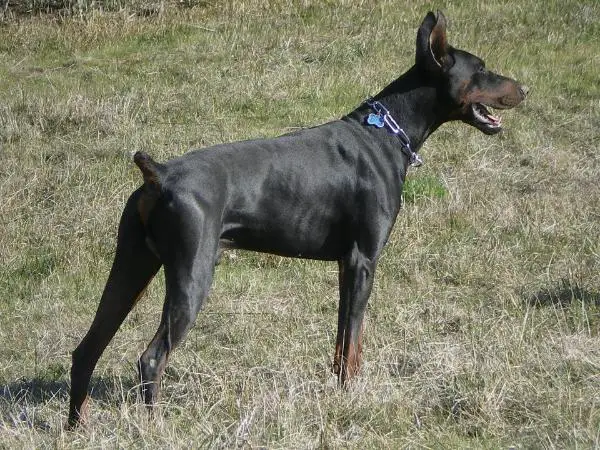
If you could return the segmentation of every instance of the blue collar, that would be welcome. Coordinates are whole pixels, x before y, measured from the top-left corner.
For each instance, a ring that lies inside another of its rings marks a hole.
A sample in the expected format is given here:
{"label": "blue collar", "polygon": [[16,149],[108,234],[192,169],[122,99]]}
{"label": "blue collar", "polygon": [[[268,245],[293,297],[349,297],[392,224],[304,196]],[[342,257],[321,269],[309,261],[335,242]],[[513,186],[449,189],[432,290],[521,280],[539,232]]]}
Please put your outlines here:
{"label": "blue collar", "polygon": [[368,98],[365,103],[372,108],[374,112],[365,117],[365,124],[379,128],[385,127],[391,133],[399,137],[401,146],[401,150],[408,156],[410,165],[414,167],[422,166],[423,161],[419,155],[410,148],[410,140],[406,133],[399,126],[386,107],[378,101],[372,98]]}

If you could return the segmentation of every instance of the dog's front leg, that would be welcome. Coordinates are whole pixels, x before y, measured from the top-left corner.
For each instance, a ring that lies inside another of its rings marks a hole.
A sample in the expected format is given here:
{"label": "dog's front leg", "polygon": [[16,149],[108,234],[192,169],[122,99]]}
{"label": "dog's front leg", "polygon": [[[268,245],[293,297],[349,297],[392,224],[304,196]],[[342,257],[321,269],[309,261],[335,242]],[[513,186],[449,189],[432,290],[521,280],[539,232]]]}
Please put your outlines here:
{"label": "dog's front leg", "polygon": [[373,278],[376,265],[376,261],[365,256],[359,249],[356,244],[349,254],[339,263],[340,275],[340,301],[338,315],[338,329],[333,369],[338,375],[339,382],[343,387],[357,373],[360,367],[362,347],[362,335],[364,314],[373,283]]}
{"label": "dog's front leg", "polygon": [[333,373],[339,376],[342,365],[344,342],[344,337],[347,319],[348,319],[348,297],[344,282],[344,267],[345,265],[343,260],[338,260],[339,272],[339,303],[338,312],[337,333],[334,359],[332,369]]}

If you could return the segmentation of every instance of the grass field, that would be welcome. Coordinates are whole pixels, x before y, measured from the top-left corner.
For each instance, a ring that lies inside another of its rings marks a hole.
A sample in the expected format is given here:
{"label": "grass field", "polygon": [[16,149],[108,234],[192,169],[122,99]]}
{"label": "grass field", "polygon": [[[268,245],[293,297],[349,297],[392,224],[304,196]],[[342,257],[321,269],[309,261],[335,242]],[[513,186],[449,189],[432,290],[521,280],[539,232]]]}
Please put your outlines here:
{"label": "grass field", "polygon": [[[283,0],[123,2],[88,2],[9,2],[0,19],[0,448],[234,448],[587,448],[600,446],[600,6],[596,0],[432,2]],[[421,149],[426,165],[409,173],[404,206],[379,266],[367,314],[363,371],[348,391],[339,390],[329,370],[334,348],[337,301],[337,265],[236,251],[227,254],[218,268],[209,300],[188,339],[171,358],[158,411],[151,420],[138,399],[135,363],[158,326],[164,291],[162,276],[157,277],[144,299],[130,315],[98,364],[94,375],[89,427],[72,432],[63,431],[68,405],[70,354],[90,325],[114,254],[116,227],[126,197],[142,180],[129,155],[143,149],[161,161],[205,145],[280,134],[340,117],[413,65],[416,30],[427,10],[441,7],[449,19],[449,42],[483,57],[490,68],[523,81],[532,89],[528,100],[518,109],[504,113],[505,132],[491,138],[464,124],[445,124]]]}

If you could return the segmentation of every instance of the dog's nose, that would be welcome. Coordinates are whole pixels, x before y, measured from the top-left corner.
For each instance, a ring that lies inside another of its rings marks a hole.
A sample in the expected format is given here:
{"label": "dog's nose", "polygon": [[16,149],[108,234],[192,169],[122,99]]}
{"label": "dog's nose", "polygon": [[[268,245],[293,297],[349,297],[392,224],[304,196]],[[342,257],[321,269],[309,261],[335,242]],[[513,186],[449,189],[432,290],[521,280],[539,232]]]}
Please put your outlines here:
{"label": "dog's nose", "polygon": [[525,85],[521,85],[519,89],[523,97],[526,97],[528,95],[529,91],[529,87]]}

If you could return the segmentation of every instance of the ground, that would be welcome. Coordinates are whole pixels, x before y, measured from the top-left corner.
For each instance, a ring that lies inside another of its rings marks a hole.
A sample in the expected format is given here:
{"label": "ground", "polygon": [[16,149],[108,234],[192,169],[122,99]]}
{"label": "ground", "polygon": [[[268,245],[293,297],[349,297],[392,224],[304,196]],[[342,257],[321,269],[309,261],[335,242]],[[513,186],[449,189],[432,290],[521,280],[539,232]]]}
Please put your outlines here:
{"label": "ground", "polygon": [[[406,1],[313,1],[309,0],[216,2],[188,1],[87,2],[9,1],[0,19],[0,397],[0,448],[168,447],[369,448],[536,448],[594,447],[600,445],[600,171],[599,3],[594,0],[436,2],[428,6]],[[94,373],[89,426],[71,433],[62,429],[67,417],[70,355],[90,325],[114,254],[116,227],[126,198],[142,179],[129,154],[142,149],[161,161],[194,148],[248,138],[270,136],[340,117],[413,65],[416,30],[429,7],[443,9],[449,21],[450,43],[485,58],[488,68],[520,80],[532,89],[523,106],[503,113],[505,132],[491,138],[462,123],[444,125],[421,150],[426,165],[409,172],[404,205],[379,266],[367,314],[363,371],[347,391],[338,389],[330,370],[334,347],[337,300],[337,265],[235,251],[222,258],[209,299],[187,341],[171,358],[160,405],[150,418],[138,398],[135,364],[158,325],[165,290],[160,274],[112,342]]]}

